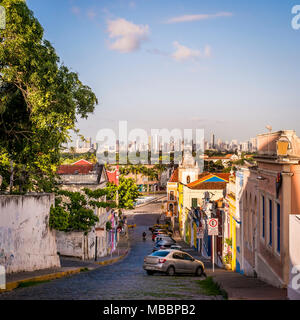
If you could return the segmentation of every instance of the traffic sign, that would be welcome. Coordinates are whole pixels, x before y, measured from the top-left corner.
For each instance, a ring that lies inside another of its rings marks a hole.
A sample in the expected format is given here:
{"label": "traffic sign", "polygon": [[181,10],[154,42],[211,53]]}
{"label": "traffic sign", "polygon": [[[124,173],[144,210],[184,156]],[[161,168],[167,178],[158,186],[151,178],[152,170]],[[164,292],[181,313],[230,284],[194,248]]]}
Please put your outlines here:
{"label": "traffic sign", "polygon": [[218,219],[213,218],[208,220],[208,235],[213,235],[211,236],[218,235]]}

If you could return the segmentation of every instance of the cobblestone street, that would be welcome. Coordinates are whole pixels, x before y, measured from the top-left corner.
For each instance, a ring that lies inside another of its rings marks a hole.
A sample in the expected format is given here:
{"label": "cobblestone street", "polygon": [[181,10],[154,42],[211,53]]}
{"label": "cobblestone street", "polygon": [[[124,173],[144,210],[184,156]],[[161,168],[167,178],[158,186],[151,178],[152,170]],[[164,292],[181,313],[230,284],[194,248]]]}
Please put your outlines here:
{"label": "cobblestone street", "polygon": [[[150,236],[149,226],[155,223],[159,214],[146,213],[143,209],[143,214],[134,214],[129,217],[130,223],[138,224],[136,228],[130,230],[130,243],[131,249],[128,255],[124,260],[109,266],[105,266],[92,271],[57,280],[31,287],[17,289],[11,292],[0,294],[0,300],[7,299],[17,299],[23,300],[27,299],[42,300],[58,299],[59,300],[70,299],[91,300],[89,299],[106,300],[117,300],[122,299],[126,300],[147,299],[176,299],[180,300],[187,299],[217,299],[214,297],[209,297],[201,294],[201,290],[197,282],[199,278],[191,276],[180,276],[170,277],[163,275],[148,276],[142,267],[144,256],[152,251],[153,243]],[[146,241],[141,240],[143,231],[147,232],[148,236]]]}

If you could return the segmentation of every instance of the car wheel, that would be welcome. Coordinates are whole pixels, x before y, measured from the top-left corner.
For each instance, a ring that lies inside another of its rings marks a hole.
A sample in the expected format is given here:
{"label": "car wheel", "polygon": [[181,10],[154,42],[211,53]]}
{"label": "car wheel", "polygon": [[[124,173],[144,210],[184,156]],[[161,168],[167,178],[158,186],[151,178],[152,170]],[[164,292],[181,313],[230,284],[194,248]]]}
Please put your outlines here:
{"label": "car wheel", "polygon": [[167,270],[167,272],[166,272],[168,276],[174,276],[175,274],[175,268],[172,266],[170,266]]}
{"label": "car wheel", "polygon": [[146,271],[148,275],[153,275],[155,273],[152,271],[148,270]]}
{"label": "car wheel", "polygon": [[202,267],[198,267],[195,274],[197,277],[201,277],[203,274],[203,268]]}

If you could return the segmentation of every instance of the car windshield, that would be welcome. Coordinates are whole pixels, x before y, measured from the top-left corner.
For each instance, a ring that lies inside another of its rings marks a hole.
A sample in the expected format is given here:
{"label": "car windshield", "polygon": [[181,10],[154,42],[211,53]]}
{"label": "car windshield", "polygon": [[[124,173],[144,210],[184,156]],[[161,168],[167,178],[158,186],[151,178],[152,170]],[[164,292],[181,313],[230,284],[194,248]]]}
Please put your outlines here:
{"label": "car windshield", "polygon": [[169,251],[157,251],[153,253],[152,252],[151,256],[166,257],[169,253]]}

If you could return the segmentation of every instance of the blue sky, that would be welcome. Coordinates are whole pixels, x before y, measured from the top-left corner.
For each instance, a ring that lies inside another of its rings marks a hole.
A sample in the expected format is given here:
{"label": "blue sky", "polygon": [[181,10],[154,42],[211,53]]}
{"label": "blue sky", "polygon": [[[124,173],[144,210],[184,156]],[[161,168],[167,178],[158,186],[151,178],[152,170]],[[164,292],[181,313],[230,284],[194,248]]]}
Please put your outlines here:
{"label": "blue sky", "polygon": [[207,136],[213,131],[218,138],[244,140],[266,131],[265,126],[270,123],[274,130],[295,129],[300,136],[300,70],[299,66],[300,42],[300,30],[296,31],[291,26],[292,15],[291,10],[297,1],[277,0],[142,0],[27,0],[28,5],[45,29],[45,38],[50,40],[64,64],[79,73],[81,80],[92,88],[100,101],[97,110],[88,120],[79,122],[79,127],[84,135],[94,137],[101,128],[115,128],[120,120],[128,120],[130,128],[204,128]]}

